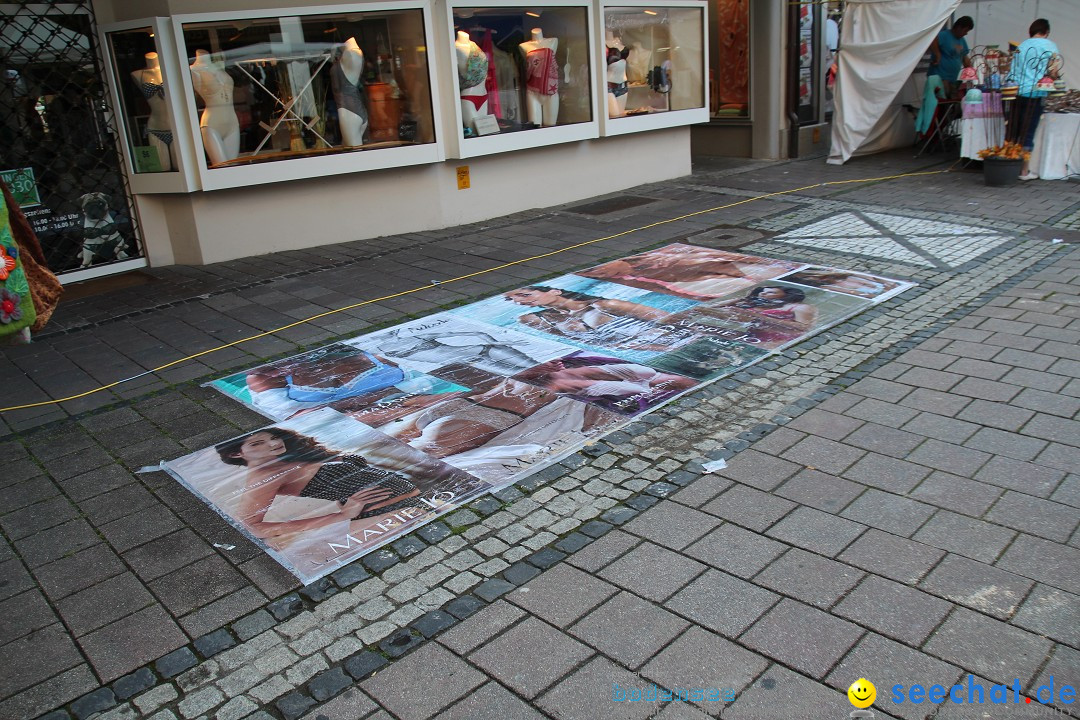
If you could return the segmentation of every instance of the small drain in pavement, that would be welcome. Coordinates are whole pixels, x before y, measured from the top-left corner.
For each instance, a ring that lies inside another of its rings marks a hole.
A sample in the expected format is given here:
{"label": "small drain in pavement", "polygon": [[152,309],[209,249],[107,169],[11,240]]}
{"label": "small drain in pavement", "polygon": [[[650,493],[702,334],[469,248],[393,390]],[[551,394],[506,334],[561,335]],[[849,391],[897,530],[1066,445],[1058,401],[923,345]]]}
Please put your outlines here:
{"label": "small drain in pavement", "polygon": [[611,213],[656,202],[656,199],[630,195],[624,195],[568,208],[567,211],[579,214],[598,216]]}

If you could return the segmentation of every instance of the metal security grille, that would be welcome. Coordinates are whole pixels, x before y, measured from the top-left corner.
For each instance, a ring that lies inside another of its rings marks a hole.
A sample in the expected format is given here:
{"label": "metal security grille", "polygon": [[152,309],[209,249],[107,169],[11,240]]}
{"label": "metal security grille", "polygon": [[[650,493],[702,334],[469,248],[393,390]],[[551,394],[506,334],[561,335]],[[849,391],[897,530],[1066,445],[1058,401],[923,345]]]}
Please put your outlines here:
{"label": "metal security grille", "polygon": [[13,190],[36,231],[53,272],[60,273],[142,256],[130,191],[121,168],[113,118],[106,102],[106,93],[91,2],[84,0],[66,3],[0,2],[0,93],[0,171]]}

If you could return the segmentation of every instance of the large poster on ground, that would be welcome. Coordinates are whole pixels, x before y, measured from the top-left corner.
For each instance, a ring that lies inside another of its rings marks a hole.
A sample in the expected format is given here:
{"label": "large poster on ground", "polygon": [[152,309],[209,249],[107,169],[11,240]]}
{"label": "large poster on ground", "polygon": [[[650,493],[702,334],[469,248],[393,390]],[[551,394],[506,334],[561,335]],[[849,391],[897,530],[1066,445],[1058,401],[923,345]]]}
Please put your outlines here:
{"label": "large poster on ground", "polygon": [[162,465],[168,471],[307,583],[484,493],[506,486],[704,383],[731,374],[910,287],[912,283],[855,272],[678,244],[671,245],[505,292],[467,306],[336,343],[213,381],[210,385],[267,416],[273,424]]}

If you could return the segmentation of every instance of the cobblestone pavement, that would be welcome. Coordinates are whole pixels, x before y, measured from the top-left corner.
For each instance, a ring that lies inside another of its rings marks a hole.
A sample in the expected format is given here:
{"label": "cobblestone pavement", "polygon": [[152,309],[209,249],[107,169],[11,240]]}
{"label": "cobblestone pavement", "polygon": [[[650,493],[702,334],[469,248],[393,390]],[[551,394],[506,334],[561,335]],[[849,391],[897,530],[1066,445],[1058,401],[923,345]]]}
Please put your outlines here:
{"label": "cobblestone pavement", "polygon": [[[1069,231],[1080,208],[1072,183],[1036,183],[1001,191],[984,189],[977,174],[956,173],[860,185],[834,185],[737,206],[330,317],[56,408],[5,414],[0,429],[0,526],[5,542],[0,561],[0,717],[285,719],[719,717],[723,703],[613,703],[612,687],[726,687],[736,694],[723,717],[838,717],[850,710],[842,691],[861,674],[879,685],[878,717],[924,718],[939,708],[887,701],[892,684],[949,684],[968,673],[985,685],[1017,679],[1027,694],[1054,675],[1059,685],[1080,683],[1080,352],[1080,250],[1046,240],[1047,226]],[[132,471],[264,424],[263,418],[192,382],[610,257],[675,239],[910,278],[920,286],[733,378],[708,386],[563,461],[304,588],[169,477]],[[67,303],[43,341],[0,357],[6,403],[58,397],[308,315],[691,212],[807,184],[923,169],[936,161],[904,153],[863,159],[837,169],[818,160],[787,163],[709,163],[686,179],[637,188],[615,196],[477,225],[193,268],[162,268],[144,285]],[[964,706],[943,706],[935,718],[984,717]],[[711,475],[700,464],[719,457],[729,466]]]}

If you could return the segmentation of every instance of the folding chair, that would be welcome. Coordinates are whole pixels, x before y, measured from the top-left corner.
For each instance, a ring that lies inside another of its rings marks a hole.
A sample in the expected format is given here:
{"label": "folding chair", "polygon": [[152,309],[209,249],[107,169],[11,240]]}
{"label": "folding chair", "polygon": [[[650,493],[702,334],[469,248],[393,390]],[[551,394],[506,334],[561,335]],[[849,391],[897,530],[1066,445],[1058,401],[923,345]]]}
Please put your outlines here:
{"label": "folding chair", "polygon": [[949,141],[955,140],[959,135],[956,125],[962,117],[962,108],[960,100],[940,100],[929,128],[921,139],[923,143],[915,157],[919,157],[926,152],[931,145],[936,145],[936,150],[947,151]]}

